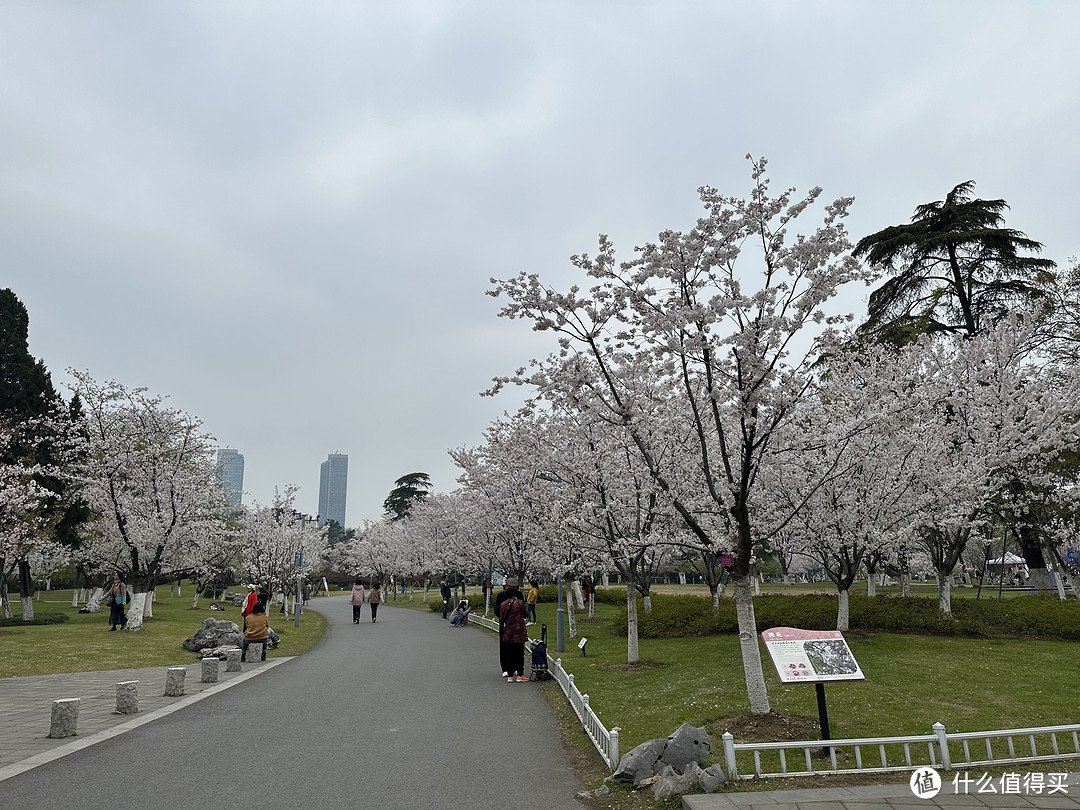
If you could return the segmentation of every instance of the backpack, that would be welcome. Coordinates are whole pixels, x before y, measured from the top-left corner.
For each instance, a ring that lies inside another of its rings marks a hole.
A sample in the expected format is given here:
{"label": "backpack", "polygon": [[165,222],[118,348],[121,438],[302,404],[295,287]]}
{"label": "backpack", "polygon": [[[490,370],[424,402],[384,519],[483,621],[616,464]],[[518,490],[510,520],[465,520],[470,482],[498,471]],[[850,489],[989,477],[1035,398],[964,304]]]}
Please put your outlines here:
{"label": "backpack", "polygon": [[547,628],[545,623],[542,626],[541,639],[533,646],[531,658],[531,679],[539,681],[551,679],[551,675],[548,669],[546,637]]}

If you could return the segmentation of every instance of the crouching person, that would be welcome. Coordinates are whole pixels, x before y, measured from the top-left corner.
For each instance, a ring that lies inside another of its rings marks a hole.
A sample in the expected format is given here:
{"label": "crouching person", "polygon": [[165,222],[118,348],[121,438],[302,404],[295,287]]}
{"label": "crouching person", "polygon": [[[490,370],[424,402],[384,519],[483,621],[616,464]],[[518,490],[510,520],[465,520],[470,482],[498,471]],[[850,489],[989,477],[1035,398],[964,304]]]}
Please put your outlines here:
{"label": "crouching person", "polygon": [[242,650],[241,661],[246,661],[247,650],[250,645],[261,645],[261,660],[265,662],[267,648],[269,640],[269,624],[264,605],[257,601],[251,612],[244,620],[244,639],[242,643]]}
{"label": "crouching person", "polygon": [[451,626],[460,627],[458,626],[467,625],[470,608],[467,600],[462,599],[450,615],[449,620]]}

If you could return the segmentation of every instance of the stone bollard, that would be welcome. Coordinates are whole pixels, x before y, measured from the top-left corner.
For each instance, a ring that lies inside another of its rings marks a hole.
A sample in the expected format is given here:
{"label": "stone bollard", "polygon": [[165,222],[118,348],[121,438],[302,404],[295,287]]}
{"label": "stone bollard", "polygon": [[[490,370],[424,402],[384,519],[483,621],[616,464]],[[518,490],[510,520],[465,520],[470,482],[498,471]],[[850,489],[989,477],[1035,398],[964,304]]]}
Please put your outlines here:
{"label": "stone bollard", "polygon": [[235,672],[242,671],[240,659],[241,653],[240,649],[235,649],[226,651],[227,663],[226,672]]}
{"label": "stone bollard", "polygon": [[214,683],[218,681],[219,663],[219,659],[215,657],[201,659],[202,669],[201,683]]}
{"label": "stone bollard", "polygon": [[61,699],[53,701],[52,708],[49,738],[63,738],[77,734],[77,724],[81,701],[77,698]]}
{"label": "stone bollard", "polygon": [[180,696],[184,694],[184,687],[186,674],[187,670],[186,667],[168,667],[167,672],[164,696]]}
{"label": "stone bollard", "polygon": [[138,713],[139,709],[138,704],[138,681],[133,681],[121,682],[116,684],[116,714],[133,714]]}

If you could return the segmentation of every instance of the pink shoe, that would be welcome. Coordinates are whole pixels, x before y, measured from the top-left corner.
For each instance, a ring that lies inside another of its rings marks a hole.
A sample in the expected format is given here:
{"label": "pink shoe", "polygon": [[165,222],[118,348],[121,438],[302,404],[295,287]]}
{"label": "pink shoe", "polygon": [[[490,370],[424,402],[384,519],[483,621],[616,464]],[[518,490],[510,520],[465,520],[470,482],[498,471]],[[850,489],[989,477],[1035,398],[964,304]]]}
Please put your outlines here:
{"label": "pink shoe", "polygon": [[509,683],[513,683],[514,681],[514,677],[512,676],[508,676],[507,678],[507,682]]}
{"label": "pink shoe", "polygon": [[529,682],[530,678],[523,675],[519,675],[515,680],[519,683],[525,682]]}

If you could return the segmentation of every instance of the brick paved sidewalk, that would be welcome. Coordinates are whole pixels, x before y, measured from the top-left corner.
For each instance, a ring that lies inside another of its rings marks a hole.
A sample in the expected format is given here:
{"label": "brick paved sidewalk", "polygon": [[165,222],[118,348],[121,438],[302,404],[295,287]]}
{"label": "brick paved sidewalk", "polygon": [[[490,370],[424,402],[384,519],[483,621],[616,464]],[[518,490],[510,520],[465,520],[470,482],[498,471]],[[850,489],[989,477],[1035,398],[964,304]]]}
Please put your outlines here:
{"label": "brick paved sidewalk", "polygon": [[[201,683],[201,664],[186,664],[185,695],[167,698],[164,693],[167,667],[102,671],[0,679],[0,781],[52,760],[163,716],[203,698],[212,693],[238,684],[291,659],[283,656],[260,663],[244,663],[242,672],[226,672],[222,661],[217,683]],[[48,739],[53,700],[78,697],[81,701],[76,736],[60,739]],[[138,680],[139,713],[133,715],[116,715],[116,683]]]}

